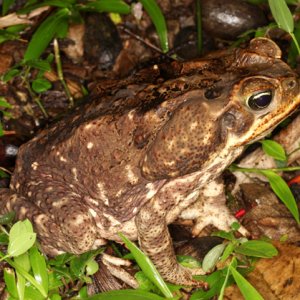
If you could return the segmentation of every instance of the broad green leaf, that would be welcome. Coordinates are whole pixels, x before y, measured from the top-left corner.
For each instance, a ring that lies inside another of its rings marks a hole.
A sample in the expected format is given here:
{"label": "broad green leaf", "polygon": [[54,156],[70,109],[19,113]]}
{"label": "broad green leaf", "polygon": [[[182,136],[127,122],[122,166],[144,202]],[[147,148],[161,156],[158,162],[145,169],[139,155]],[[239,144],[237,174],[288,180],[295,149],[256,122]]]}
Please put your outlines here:
{"label": "broad green leaf", "polygon": [[[52,300],[61,300],[62,299],[60,295],[58,294],[54,294],[49,298]],[[80,300],[82,298],[81,296]]]}
{"label": "broad green leaf", "polygon": [[283,0],[268,0],[271,11],[274,18],[279,27],[289,33],[292,33],[294,29],[294,24],[293,17],[285,1]]}
{"label": "broad green leaf", "polygon": [[263,298],[253,286],[239,273],[236,269],[231,266],[229,266],[230,271],[241,292],[245,299],[246,300],[264,300]]}
{"label": "broad green leaf", "polygon": [[246,242],[235,248],[235,252],[238,253],[248,256],[251,256],[265,258],[270,258],[275,256],[279,254],[276,248],[270,243],[263,241],[256,240],[252,240]]}
{"label": "broad green leaf", "polygon": [[160,275],[151,261],[138,247],[122,234],[119,234],[128,249],[130,250],[133,255],[139,266],[145,274],[159,289],[163,294],[164,296],[168,298],[172,298],[173,296],[171,292],[166,284]]}
{"label": "broad green leaf", "polygon": [[190,268],[200,268],[201,266],[201,264],[198,260],[193,257],[185,255],[177,255],[177,260],[182,266]]}
{"label": "broad green leaf", "polygon": [[229,231],[231,232],[228,232],[221,230],[219,231],[214,232],[213,231],[212,236],[215,236],[225,239],[232,241],[236,239],[235,238],[233,232]]}
{"label": "broad green leaf", "polygon": [[261,142],[263,150],[266,154],[272,157],[277,160],[284,161],[288,160],[287,159],[286,154],[284,149],[280,144],[275,141],[271,140],[262,140]]}
{"label": "broad green leaf", "polygon": [[99,269],[99,265],[98,264],[95,260],[96,259],[91,259],[87,262],[86,267],[86,273],[88,276],[91,275],[95,274]]}
{"label": "broad green leaf", "polygon": [[219,244],[212,248],[205,256],[202,263],[202,268],[205,272],[209,272],[210,271],[214,268],[216,264],[223,252],[226,246],[225,244]]}
{"label": "broad green leaf", "polygon": [[34,243],[36,239],[36,233],[33,232],[32,226],[28,219],[24,221],[20,221],[14,224],[11,229],[9,235],[9,243],[7,251],[10,256],[18,256],[26,252]]}
{"label": "broad green leaf", "polygon": [[11,6],[15,3],[15,0],[3,0],[2,3],[2,15],[4,16],[6,14],[10,7]]}
{"label": "broad green leaf", "polygon": [[46,293],[48,293],[48,273],[46,265],[45,257],[41,254],[36,246],[33,246],[29,251],[29,257],[34,277],[38,283],[40,283],[43,287]]}
{"label": "broad green leaf", "polygon": [[45,300],[45,297],[36,289],[31,285],[26,284],[25,289],[25,300]]}
{"label": "broad green leaf", "polygon": [[123,14],[129,14],[131,10],[130,11],[130,6],[123,1],[121,0],[99,0],[97,1],[89,2],[82,6],[77,5],[80,10],[92,11],[95,11],[100,13],[104,12],[108,12]]}
{"label": "broad green leaf", "polygon": [[31,60],[38,59],[54,37],[58,33],[63,22],[67,22],[69,17],[70,13],[69,9],[65,8],[61,8],[56,11],[43,21],[43,22],[38,28],[33,35],[29,43],[26,51],[24,55],[24,61],[25,63]]}
{"label": "broad green leaf", "polygon": [[41,93],[46,91],[50,89],[52,86],[51,81],[50,83],[47,79],[41,78],[37,78],[39,79],[35,79],[32,83],[32,89],[37,93]]}
{"label": "broad green leaf", "polygon": [[27,272],[29,272],[31,268],[31,266],[29,258],[28,252],[26,252],[20,255],[15,257],[14,260],[15,264],[19,267],[20,267]]}
{"label": "broad green leaf", "polygon": [[22,71],[19,69],[15,68],[11,68],[10,70],[5,73],[2,77],[2,79],[4,82],[8,82],[9,81],[20,74]]}
{"label": "broad green leaf", "polygon": [[[114,290],[116,291],[112,291],[106,292],[86,298],[81,299],[84,300],[119,300],[123,299],[130,300],[161,300],[165,299],[155,294],[140,290]],[[174,299],[176,298],[172,298],[170,299]]]}
{"label": "broad green leaf", "polygon": [[18,293],[17,289],[15,273],[13,269],[9,268],[4,268],[4,279],[6,286],[6,288],[9,293],[12,297],[17,299],[18,297]]}
{"label": "broad green leaf", "polygon": [[299,213],[297,205],[294,197],[290,189],[287,184],[279,175],[272,171],[268,170],[260,170],[260,173],[267,177],[270,184],[272,188],[275,193],[281,200],[289,210],[294,217],[295,219],[298,223],[299,225]]}
{"label": "broad green leaf", "polygon": [[155,0],[140,0],[140,1],[150,17],[155,27],[160,40],[161,47],[163,52],[165,53],[169,51],[168,36],[167,28],[165,19],[163,14],[160,8],[157,4]]}

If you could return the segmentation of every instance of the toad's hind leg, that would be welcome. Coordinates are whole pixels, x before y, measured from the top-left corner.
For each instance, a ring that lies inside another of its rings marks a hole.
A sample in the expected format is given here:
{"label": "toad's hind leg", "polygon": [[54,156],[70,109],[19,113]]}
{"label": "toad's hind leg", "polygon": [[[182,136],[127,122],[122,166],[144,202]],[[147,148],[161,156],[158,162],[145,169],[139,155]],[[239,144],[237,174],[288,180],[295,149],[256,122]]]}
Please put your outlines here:
{"label": "toad's hind leg", "polygon": [[154,199],[142,207],[135,220],[138,232],[138,237],[140,245],[143,251],[148,255],[155,265],[159,272],[166,281],[176,284],[201,287],[206,284],[204,283],[193,279],[191,270],[183,267],[177,262],[171,239],[165,219],[165,214],[160,208],[155,208]]}
{"label": "toad's hind leg", "polygon": [[49,208],[50,199],[47,195],[47,210],[45,206],[40,207],[24,197],[19,195],[8,189],[0,189],[0,214],[4,214],[10,211],[15,211],[17,219],[22,220],[28,218],[33,224],[34,229],[37,234],[43,250],[46,254],[53,256],[63,252],[68,252],[78,254],[85,252],[91,249],[96,239],[96,228],[95,223],[88,211],[82,203],[80,198],[73,193],[66,194],[58,200],[57,195],[52,195],[55,199]]}

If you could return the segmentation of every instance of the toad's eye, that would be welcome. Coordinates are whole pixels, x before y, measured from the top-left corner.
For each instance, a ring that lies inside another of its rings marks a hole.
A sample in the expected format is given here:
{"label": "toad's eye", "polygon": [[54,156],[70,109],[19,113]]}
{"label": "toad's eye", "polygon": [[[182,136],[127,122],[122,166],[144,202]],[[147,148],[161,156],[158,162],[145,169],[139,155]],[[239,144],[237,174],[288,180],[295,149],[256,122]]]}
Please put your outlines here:
{"label": "toad's eye", "polygon": [[272,91],[268,90],[260,92],[254,94],[248,98],[247,103],[248,107],[254,110],[260,110],[265,108],[270,105],[271,102],[273,97]]}

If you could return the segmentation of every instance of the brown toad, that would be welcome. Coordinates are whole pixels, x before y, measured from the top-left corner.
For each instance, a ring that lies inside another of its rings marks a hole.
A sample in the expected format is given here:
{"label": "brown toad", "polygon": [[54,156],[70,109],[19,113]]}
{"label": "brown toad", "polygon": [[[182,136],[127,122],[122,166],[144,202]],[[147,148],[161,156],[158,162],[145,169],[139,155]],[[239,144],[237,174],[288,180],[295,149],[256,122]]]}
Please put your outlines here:
{"label": "brown toad", "polygon": [[[291,69],[280,58],[280,49],[270,40],[261,38],[252,40],[248,48],[232,50],[203,59],[183,63],[177,62],[142,71],[124,80],[108,82],[105,88],[96,87],[96,96],[91,103],[79,108],[71,115],[38,135],[20,148],[10,188],[1,190],[0,213],[15,210],[19,219],[29,218],[33,223],[45,253],[53,255],[66,251],[78,254],[97,247],[104,243],[106,239],[119,241],[118,232],[122,232],[132,240],[139,240],[140,246],[150,257],[165,279],[176,284],[195,285],[191,272],[177,264],[167,226],[195,202],[203,203],[203,216],[210,217],[211,210],[206,209],[206,202],[212,205],[220,193],[216,181],[221,173],[242,151],[245,145],[264,136],[293,111],[300,103],[298,79]],[[223,203],[218,202],[215,206],[221,214],[213,220],[225,218],[219,226],[231,224],[232,220]]]}

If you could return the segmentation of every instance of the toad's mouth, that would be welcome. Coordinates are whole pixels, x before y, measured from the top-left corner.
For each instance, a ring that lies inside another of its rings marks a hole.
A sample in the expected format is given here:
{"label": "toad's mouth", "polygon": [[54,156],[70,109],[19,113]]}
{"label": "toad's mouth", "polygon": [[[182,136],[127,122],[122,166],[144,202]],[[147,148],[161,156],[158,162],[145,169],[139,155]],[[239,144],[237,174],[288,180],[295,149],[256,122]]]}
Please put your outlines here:
{"label": "toad's mouth", "polygon": [[238,146],[243,146],[247,144],[252,143],[262,138],[267,135],[281,122],[293,113],[299,108],[300,104],[300,93],[285,105],[282,105],[277,109],[267,115],[262,117],[259,124],[254,124],[250,129],[241,142],[236,145]]}

